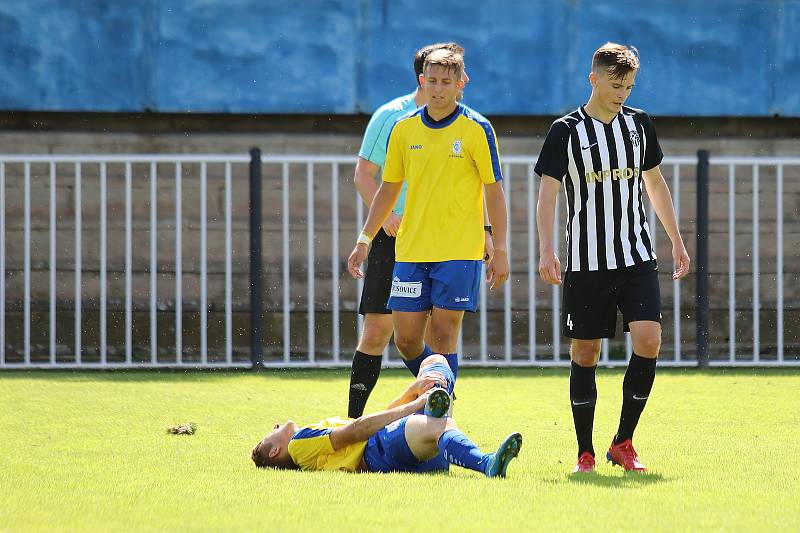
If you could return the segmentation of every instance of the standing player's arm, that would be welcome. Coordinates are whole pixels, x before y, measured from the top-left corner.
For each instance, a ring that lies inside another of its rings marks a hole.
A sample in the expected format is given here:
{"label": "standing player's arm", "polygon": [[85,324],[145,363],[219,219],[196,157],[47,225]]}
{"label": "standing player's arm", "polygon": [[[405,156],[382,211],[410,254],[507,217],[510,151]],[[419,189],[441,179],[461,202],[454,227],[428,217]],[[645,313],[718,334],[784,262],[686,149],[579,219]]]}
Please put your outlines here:
{"label": "standing player's arm", "polygon": [[427,396],[431,393],[427,392],[414,400],[399,406],[384,411],[362,416],[345,426],[337,427],[330,432],[330,439],[333,449],[337,450],[352,444],[365,441],[384,427],[389,424],[424,409]]}
{"label": "standing player's arm", "polygon": [[[359,156],[356,164],[354,176],[354,184],[359,194],[365,205],[369,208],[379,188],[376,182],[376,178],[381,167],[377,164],[364,158]],[[383,225],[384,231],[391,236],[396,236],[401,220],[401,216],[391,213]]]}
{"label": "standing player's arm", "polygon": [[687,275],[689,270],[690,259],[680,233],[672,201],[671,194],[658,165],[653,168],[642,172],[642,176],[646,186],[647,193],[653,205],[654,210],[672,243],[672,252],[675,269],[672,276],[673,279],[680,279]]}
{"label": "standing player's arm", "polygon": [[[484,263],[490,263],[494,255],[494,248],[493,237],[491,232],[485,230],[484,235],[485,240],[484,257]],[[486,198],[484,194],[483,215],[484,213],[484,227],[491,227],[488,214],[488,209],[486,203]]]}
{"label": "standing player's arm", "polygon": [[507,209],[505,195],[500,181],[485,185],[485,202],[489,220],[493,229],[494,255],[487,268],[487,282],[490,282],[490,288],[494,289],[506,281],[509,275],[509,266],[507,242]]}
{"label": "standing player's arm", "polygon": [[380,170],[380,166],[364,158],[359,156],[356,164],[354,176],[354,184],[361,198],[366,206],[369,207],[378,189],[378,185],[376,182],[377,175]]}
{"label": "standing player's arm", "polygon": [[362,279],[364,275],[359,266],[366,260],[368,254],[370,242],[391,212],[401,191],[402,182],[389,182],[383,181],[373,199],[368,216],[358,241],[348,260],[348,270],[354,278]]}
{"label": "standing player's arm", "polygon": [[560,262],[554,248],[552,239],[556,201],[561,185],[560,181],[544,173],[541,178],[536,214],[539,243],[539,273],[542,280],[548,283],[558,285],[562,284],[560,268]]}

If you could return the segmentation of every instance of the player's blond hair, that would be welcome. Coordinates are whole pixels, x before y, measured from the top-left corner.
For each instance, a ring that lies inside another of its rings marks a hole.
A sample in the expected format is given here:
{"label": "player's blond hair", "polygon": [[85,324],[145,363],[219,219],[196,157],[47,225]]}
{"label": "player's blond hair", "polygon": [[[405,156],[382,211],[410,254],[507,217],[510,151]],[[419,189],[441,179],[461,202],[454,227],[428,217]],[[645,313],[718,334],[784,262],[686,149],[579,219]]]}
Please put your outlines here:
{"label": "player's blond hair", "polygon": [[428,70],[432,66],[438,66],[443,68],[454,75],[455,80],[460,80],[464,71],[464,60],[461,54],[445,49],[440,49],[434,51],[429,54],[424,63],[423,72]]}
{"label": "player's blond hair", "polygon": [[603,70],[607,72],[612,79],[619,79],[623,78],[631,72],[636,71],[640,68],[640,63],[638,55],[638,50],[632,46],[628,47],[617,43],[607,42],[594,52],[592,62],[592,71],[597,72]]}
{"label": "player's blond hair", "polygon": [[419,75],[423,74],[424,63],[430,53],[442,49],[449,50],[463,56],[465,51],[462,45],[455,42],[448,42],[444,43],[436,43],[428,45],[420,49],[415,53],[414,62],[415,79],[418,81]]}

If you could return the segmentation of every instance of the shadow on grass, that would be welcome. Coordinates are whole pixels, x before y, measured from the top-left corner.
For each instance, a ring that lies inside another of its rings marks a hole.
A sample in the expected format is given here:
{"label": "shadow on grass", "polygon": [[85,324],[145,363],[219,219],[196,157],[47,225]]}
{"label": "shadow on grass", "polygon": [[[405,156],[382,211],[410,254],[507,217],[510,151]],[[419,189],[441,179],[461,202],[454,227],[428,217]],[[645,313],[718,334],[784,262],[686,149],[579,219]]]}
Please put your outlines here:
{"label": "shadow on grass", "polygon": [[[606,475],[596,472],[591,473],[575,474],[569,474],[565,475],[566,481],[576,485],[593,485],[608,488],[633,488],[646,486],[661,483],[669,480],[661,474],[652,472],[648,473],[626,472],[621,475]],[[564,478],[552,480],[553,484],[562,482]]]}

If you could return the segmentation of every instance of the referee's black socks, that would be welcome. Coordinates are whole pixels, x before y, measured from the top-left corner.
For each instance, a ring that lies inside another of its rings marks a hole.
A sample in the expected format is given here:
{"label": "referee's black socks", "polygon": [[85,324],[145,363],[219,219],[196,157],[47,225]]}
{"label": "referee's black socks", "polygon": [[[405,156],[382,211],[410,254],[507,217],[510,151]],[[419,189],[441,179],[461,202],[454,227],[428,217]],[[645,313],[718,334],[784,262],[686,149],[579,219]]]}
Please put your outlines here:
{"label": "referee's black socks", "polygon": [[570,395],[571,405],[579,451],[578,456],[585,452],[595,453],[592,442],[593,424],[597,394],[595,376],[597,366],[583,367],[572,361],[570,375]]}
{"label": "referee's black socks", "polygon": [[382,360],[382,355],[373,356],[356,350],[353,358],[350,383],[348,411],[349,418],[359,418],[363,413],[368,399],[377,382],[380,373]]}
{"label": "referee's black socks", "polygon": [[646,358],[633,353],[623,381],[623,401],[618,432],[614,439],[614,445],[632,438],[640,417],[653,386],[656,370],[656,358]]}

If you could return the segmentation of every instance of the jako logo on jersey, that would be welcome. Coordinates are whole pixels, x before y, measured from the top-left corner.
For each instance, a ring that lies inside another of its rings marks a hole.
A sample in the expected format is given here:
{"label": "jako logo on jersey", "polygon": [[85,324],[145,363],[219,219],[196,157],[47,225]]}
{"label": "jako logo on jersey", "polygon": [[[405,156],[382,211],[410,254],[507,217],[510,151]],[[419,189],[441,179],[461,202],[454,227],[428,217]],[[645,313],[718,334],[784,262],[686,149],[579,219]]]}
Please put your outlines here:
{"label": "jako logo on jersey", "polygon": [[634,147],[638,147],[640,143],[640,139],[639,135],[637,131],[631,131],[630,130],[629,135],[631,142]]}
{"label": "jako logo on jersey", "polygon": [[390,296],[404,298],[418,298],[421,294],[422,282],[402,282],[395,278],[392,283]]}
{"label": "jako logo on jersey", "polygon": [[609,180],[625,180],[633,178],[638,178],[640,174],[640,170],[639,166],[634,168],[618,168],[596,172],[589,171],[585,173],[585,178],[587,183],[598,182]]}
{"label": "jako logo on jersey", "polygon": [[423,145],[419,144],[415,145],[411,145],[410,147],[410,150],[421,150],[423,147]]}

